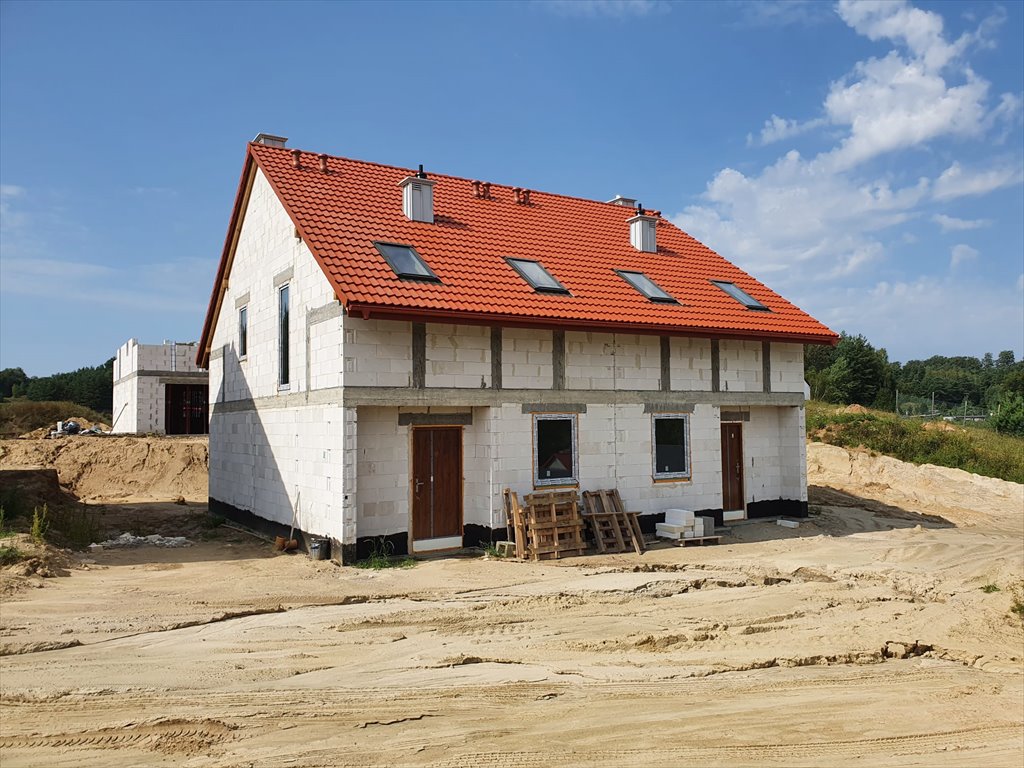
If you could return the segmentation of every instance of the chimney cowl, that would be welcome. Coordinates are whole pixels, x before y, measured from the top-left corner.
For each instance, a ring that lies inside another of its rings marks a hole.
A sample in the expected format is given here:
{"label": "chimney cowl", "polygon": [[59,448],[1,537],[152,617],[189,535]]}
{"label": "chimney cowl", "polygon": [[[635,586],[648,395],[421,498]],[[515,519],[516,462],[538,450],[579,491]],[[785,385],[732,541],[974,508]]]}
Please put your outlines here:
{"label": "chimney cowl", "polygon": [[616,195],[613,199],[606,201],[609,204],[630,208],[635,208],[637,203],[636,199],[625,197],[621,195]]}

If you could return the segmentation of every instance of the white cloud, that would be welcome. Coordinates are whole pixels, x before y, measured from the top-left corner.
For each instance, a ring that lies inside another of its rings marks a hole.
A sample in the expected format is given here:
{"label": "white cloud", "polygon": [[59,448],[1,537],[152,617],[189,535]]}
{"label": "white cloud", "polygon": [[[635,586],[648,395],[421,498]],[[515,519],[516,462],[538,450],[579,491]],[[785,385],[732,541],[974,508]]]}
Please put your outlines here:
{"label": "white cloud", "polygon": [[969,245],[963,244],[957,244],[952,247],[951,252],[950,269],[954,269],[964,262],[976,259],[979,255],[979,251]]}
{"label": "white cloud", "polygon": [[621,18],[636,17],[642,17],[670,12],[670,5],[662,0],[547,0],[542,6],[561,16]]}
{"label": "white cloud", "polygon": [[866,289],[837,283],[826,287],[814,286],[806,295],[796,294],[790,297],[833,329],[862,333],[877,346],[885,346],[891,360],[923,359],[935,354],[951,355],[960,354],[979,355],[986,350],[1021,349],[1024,344],[1024,301],[1021,296],[1022,284],[992,285],[968,276],[958,274],[941,277],[923,276],[910,280],[876,281]]}
{"label": "white cloud", "polygon": [[16,185],[6,184],[0,184],[0,198],[19,197],[24,196],[26,190],[22,187]]}
{"label": "white cloud", "polygon": [[936,214],[931,217],[931,220],[939,225],[943,233],[971,230],[992,226],[993,221],[988,219],[967,220],[949,216],[944,214]]}
{"label": "white cloud", "polygon": [[750,133],[747,137],[747,146],[759,145],[764,146],[803,134],[822,126],[827,122],[823,119],[816,119],[803,122],[794,119],[788,120],[773,114],[765,123],[761,130],[759,138],[755,139]]}
{"label": "white cloud", "polygon": [[943,36],[943,18],[938,14],[912,7],[903,0],[841,0],[837,5],[837,11],[842,19],[857,32],[874,41],[885,39],[903,43],[931,70],[940,69],[962,52],[971,38],[965,35],[951,45]]}
{"label": "white cloud", "polygon": [[1018,159],[1009,164],[984,170],[964,170],[959,162],[955,162],[941,174],[935,183],[933,197],[938,200],[948,200],[965,196],[983,195],[1004,187],[1020,183],[1024,177],[1024,171]]}
{"label": "white cloud", "polygon": [[813,26],[834,19],[835,15],[831,5],[820,0],[750,0],[740,4],[744,24],[751,26],[762,26],[783,27],[792,25]]}

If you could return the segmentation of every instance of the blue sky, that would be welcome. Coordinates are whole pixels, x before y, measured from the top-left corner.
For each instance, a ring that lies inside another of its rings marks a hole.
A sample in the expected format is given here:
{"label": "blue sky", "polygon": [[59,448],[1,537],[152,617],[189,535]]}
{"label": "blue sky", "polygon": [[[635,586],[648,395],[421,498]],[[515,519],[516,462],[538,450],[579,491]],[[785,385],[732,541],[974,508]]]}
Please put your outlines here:
{"label": "blue sky", "polygon": [[261,131],[290,137],[289,146],[574,195],[604,200],[618,194],[641,199],[835,329],[863,334],[897,360],[1010,349],[1024,357],[1024,63],[1022,3],[666,2],[639,0],[503,3],[32,3],[4,0],[0,16],[0,367],[20,366],[33,376],[102,363],[130,336],[147,343],[198,339],[247,141]]}

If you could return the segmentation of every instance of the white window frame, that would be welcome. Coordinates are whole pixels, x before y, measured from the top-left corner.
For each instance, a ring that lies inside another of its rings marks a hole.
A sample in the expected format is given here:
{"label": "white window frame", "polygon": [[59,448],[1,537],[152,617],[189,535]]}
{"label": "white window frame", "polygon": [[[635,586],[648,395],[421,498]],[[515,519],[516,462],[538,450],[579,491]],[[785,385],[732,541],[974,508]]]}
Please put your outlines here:
{"label": "white window frame", "polygon": [[[676,413],[672,412],[652,413],[651,426],[651,448],[652,474],[654,480],[690,480],[692,476],[690,421],[691,414],[683,412]],[[683,433],[684,437],[684,454],[685,466],[682,472],[669,472],[659,471],[657,463],[657,439],[656,432],[657,422],[662,419],[682,419],[684,423]]]}
{"label": "white window frame", "polygon": [[[533,413],[533,443],[532,447],[533,481],[534,487],[562,486],[579,486],[578,428],[577,413]],[[556,420],[570,420],[571,428],[572,458],[572,473],[571,477],[551,478],[540,478],[540,458],[538,454],[539,440],[539,424],[544,421],[553,421]]]}
{"label": "white window frame", "polygon": [[238,309],[238,340],[239,360],[246,360],[248,351],[248,305],[246,304]]}
{"label": "white window frame", "polygon": [[[291,320],[291,300],[290,283],[287,282],[277,287],[278,315],[277,319],[278,341],[278,390],[290,390],[291,349],[290,344]],[[282,295],[287,291],[288,328],[282,333],[283,320],[282,303]]]}

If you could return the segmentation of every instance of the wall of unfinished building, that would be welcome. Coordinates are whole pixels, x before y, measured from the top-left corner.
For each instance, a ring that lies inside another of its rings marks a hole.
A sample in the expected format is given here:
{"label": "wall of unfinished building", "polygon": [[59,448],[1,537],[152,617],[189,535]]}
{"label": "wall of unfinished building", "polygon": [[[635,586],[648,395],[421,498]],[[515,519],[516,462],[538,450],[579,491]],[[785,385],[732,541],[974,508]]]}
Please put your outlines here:
{"label": "wall of unfinished building", "polygon": [[201,384],[206,382],[206,374],[196,363],[197,344],[168,342],[157,345],[145,345],[132,338],[118,349],[113,362],[113,392],[112,431],[116,433],[165,434],[166,394],[167,383]]}
{"label": "wall of unfinished building", "polygon": [[[412,423],[443,423],[448,414],[463,428],[463,523],[488,531],[505,529],[500,492],[507,486],[522,494],[533,490],[533,413],[562,405],[576,416],[579,489],[617,487],[629,508],[654,517],[673,506],[712,511],[722,506],[720,428],[723,420],[739,420],[743,424],[745,497],[749,505],[781,500],[805,501],[802,346],[793,344],[639,335],[490,327],[346,317],[332,289],[264,177],[257,170],[212,341],[210,364],[210,502],[347,545],[379,536],[401,537],[410,530]],[[688,420],[689,477],[665,483],[652,477],[652,418],[659,412],[683,412]],[[278,295],[287,284],[290,298],[288,382],[279,384]],[[244,307],[247,317],[247,349],[241,354],[238,317]],[[434,422],[410,422],[409,414],[428,415]]]}

